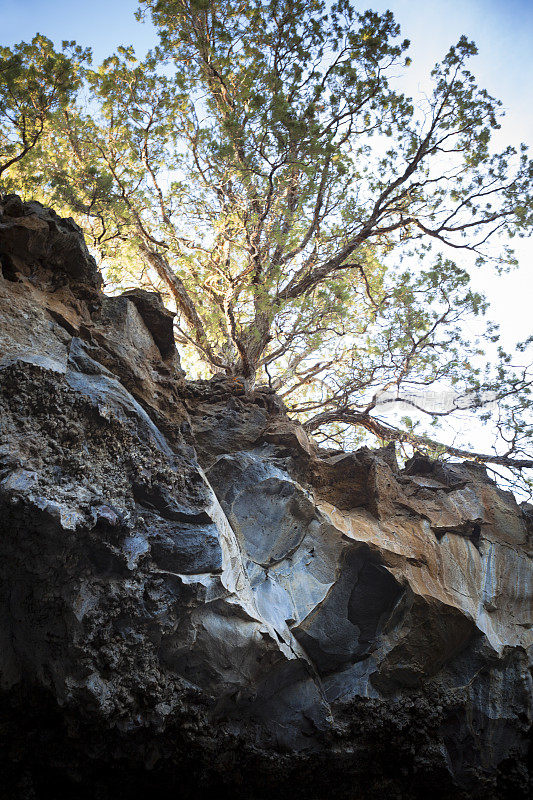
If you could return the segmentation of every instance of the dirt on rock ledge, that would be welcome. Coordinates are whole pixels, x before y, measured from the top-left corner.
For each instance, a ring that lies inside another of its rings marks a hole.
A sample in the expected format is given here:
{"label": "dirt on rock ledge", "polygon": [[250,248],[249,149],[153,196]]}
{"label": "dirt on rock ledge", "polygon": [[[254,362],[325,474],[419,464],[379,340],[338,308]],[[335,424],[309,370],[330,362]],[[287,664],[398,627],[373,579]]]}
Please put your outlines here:
{"label": "dirt on rock ledge", "polygon": [[400,471],[390,450],[321,451],[287,415],[279,398],[262,386],[247,395],[239,382],[219,376],[209,381],[186,381],[172,337],[172,317],[157,296],[140,290],[109,298],[102,293],[100,275],[74,223],[37,204],[10,195],[0,201],[0,798],[7,800],[117,800],[164,792],[175,798],[323,800],[444,798],[495,800],[530,796],[527,759],[531,714],[531,515],[473,464],[444,464],[417,457]]}

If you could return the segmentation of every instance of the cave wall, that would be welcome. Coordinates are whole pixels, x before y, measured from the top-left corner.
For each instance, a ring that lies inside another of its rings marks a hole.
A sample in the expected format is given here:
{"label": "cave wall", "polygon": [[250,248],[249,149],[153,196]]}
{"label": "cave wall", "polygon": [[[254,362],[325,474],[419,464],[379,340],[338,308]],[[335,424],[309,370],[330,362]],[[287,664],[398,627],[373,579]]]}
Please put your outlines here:
{"label": "cave wall", "polygon": [[286,413],[280,399],[264,386],[247,393],[239,381],[218,375],[210,381],[186,381],[174,343],[171,314],[156,295],[137,289],[114,297],[103,294],[101,277],[74,223],[37,204],[9,196],[0,200],[0,762],[6,798],[99,798],[144,796],[148,790],[170,790],[175,797],[325,798],[334,784],[337,797],[528,797],[527,757],[531,714],[531,512],[489,480],[483,468],[473,464],[445,464],[416,457],[400,470],[390,448],[349,453],[320,449]]}

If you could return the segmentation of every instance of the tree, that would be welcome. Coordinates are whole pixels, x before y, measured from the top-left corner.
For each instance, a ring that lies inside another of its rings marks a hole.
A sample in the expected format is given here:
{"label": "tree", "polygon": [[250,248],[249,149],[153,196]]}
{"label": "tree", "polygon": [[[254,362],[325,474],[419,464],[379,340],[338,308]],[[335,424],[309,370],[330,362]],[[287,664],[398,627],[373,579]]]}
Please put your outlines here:
{"label": "tree", "polygon": [[[172,298],[178,313],[177,336],[212,371],[224,371],[251,386],[258,377],[275,387],[311,433],[339,443],[347,429],[428,451],[464,456],[520,471],[533,465],[532,455],[526,452],[533,428],[526,418],[531,379],[530,365],[515,366],[501,349],[494,367],[480,368],[480,347],[465,337],[462,320],[485,313],[486,301],[470,289],[467,270],[449,256],[471,255],[480,267],[513,265],[513,255],[502,238],[526,233],[531,219],[531,166],[524,148],[493,152],[490,135],[498,128],[498,102],[477,86],[466,64],[477,48],[463,36],[432,72],[433,95],[416,104],[394,89],[394,76],[408,61],[408,48],[391,13],[357,12],[347,0],[339,0],[328,9],[324,2],[167,0],[141,0],[143,13],[150,13],[160,33],[160,45],[140,63],[131,48],[121,48],[97,69],[85,72],[91,100],[54,114],[52,139],[20,167],[19,181],[30,191],[35,180],[55,204],[63,204],[83,225],[93,246],[105,257],[111,279],[151,282]],[[409,418],[393,425],[382,414],[400,400],[436,422],[458,411],[498,409],[499,450],[489,455],[443,445],[419,431]],[[452,386],[448,407],[430,407],[418,398],[421,389]],[[489,336],[495,344],[498,332],[489,327]]]}
{"label": "tree", "polygon": [[56,52],[51,41],[41,35],[36,35],[30,43],[21,43],[13,48],[0,47],[0,181],[7,171],[27,156],[37,145],[44,133],[46,125],[55,111],[66,106],[81,84],[80,65],[88,59],[89,51],[84,51],[73,42],[63,42],[64,53]]}

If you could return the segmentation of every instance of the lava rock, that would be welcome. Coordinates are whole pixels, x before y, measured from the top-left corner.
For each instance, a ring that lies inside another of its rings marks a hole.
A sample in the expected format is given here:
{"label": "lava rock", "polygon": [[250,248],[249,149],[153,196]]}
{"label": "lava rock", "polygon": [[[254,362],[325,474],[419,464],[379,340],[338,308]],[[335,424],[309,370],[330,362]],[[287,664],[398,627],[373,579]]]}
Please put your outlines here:
{"label": "lava rock", "polygon": [[335,788],[336,798],[527,798],[529,789],[526,761],[531,715],[531,510],[494,485],[484,471],[467,464],[442,464],[417,456],[400,470],[391,447],[347,453],[321,450],[286,413],[280,399],[264,386],[252,390],[228,376],[186,383],[172,337],[172,317],[156,295],[137,290],[112,298],[101,294],[101,279],[74,222],[12,195],[0,199],[0,709],[2,798],[18,800],[137,798],[156,791],[183,797],[324,799]]}

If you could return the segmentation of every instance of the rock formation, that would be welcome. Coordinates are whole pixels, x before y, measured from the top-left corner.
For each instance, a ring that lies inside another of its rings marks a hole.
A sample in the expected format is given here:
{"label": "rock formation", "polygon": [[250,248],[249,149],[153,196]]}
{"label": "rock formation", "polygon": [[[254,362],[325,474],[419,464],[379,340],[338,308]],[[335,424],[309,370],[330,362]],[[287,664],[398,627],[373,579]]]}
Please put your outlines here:
{"label": "rock formation", "polygon": [[501,798],[528,797],[527,752],[531,715],[531,508],[522,508],[475,464],[444,464],[416,457],[399,470],[392,450],[322,451],[286,413],[280,400],[266,387],[247,393],[237,379],[186,382],[173,340],[172,315],[155,295],[139,290],[113,297],[103,295],[101,277],[76,225],[41,206],[9,195],[0,204],[0,795],[14,800],[135,798],[165,791],[173,798],[355,798]]}

